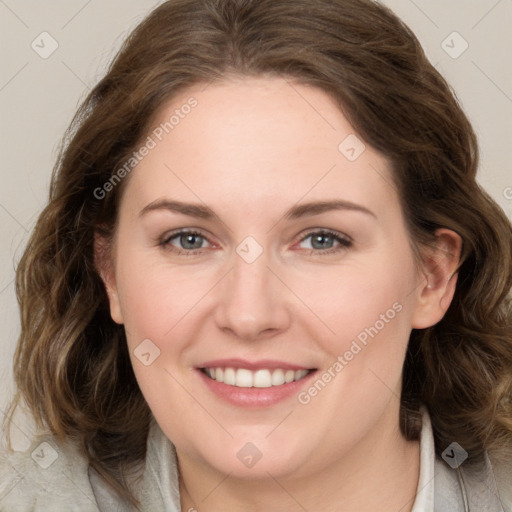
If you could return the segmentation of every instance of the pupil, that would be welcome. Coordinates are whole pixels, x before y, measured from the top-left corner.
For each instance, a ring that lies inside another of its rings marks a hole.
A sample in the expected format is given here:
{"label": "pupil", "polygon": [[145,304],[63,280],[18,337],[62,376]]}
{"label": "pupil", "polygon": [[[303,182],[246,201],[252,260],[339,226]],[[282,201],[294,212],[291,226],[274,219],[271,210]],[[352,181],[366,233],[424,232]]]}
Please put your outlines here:
{"label": "pupil", "polygon": [[[317,236],[313,238],[313,246],[316,248],[321,248],[319,249],[326,248],[326,246],[325,241],[330,239],[331,238],[330,235],[317,235]],[[315,247],[315,242],[320,242],[320,246],[319,247]],[[331,244],[326,244],[330,246]]]}
{"label": "pupil", "polygon": [[[192,249],[201,248],[201,242],[200,238],[196,235],[190,234],[186,235],[181,236],[182,246],[185,248]],[[196,243],[194,243],[194,238],[196,241]],[[187,245],[190,243],[191,247]]]}

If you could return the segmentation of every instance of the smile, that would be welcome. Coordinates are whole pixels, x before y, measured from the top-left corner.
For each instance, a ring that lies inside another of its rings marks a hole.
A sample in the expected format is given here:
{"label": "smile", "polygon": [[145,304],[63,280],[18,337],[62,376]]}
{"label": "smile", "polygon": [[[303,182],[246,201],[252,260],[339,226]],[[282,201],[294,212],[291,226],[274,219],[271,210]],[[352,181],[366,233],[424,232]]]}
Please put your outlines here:
{"label": "smile", "polygon": [[259,369],[255,371],[242,368],[235,369],[233,368],[210,367],[208,368],[202,368],[202,372],[211,379],[229,386],[244,388],[267,388],[280,386],[301,380],[314,370],[300,370],[270,369]]}

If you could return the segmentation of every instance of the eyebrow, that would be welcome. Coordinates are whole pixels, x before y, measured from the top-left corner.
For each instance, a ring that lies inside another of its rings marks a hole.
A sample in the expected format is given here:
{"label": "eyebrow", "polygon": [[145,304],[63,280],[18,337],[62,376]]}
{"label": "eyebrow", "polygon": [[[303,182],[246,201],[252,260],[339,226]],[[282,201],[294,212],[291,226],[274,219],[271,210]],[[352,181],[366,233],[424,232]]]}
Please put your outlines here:
{"label": "eyebrow", "polygon": [[[300,204],[292,207],[284,214],[283,218],[287,220],[292,220],[309,216],[317,215],[329,211],[346,210],[359,212],[377,218],[374,212],[363,206],[349,201],[341,200],[325,200]],[[185,215],[202,219],[210,220],[218,216],[208,206],[197,203],[188,203],[179,201],[164,199],[159,199],[147,205],[140,211],[139,216],[143,216],[152,211],[165,210]]]}

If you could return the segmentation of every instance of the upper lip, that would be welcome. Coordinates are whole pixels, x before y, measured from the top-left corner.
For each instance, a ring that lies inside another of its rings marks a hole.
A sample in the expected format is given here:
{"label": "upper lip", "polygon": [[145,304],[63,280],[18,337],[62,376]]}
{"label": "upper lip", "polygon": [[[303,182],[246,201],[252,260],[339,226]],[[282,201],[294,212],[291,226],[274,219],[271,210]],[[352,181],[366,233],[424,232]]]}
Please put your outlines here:
{"label": "upper lip", "polygon": [[314,369],[312,367],[276,360],[265,360],[249,361],[237,358],[232,358],[230,359],[218,359],[205,362],[198,366],[198,368],[223,368],[246,369],[253,371],[264,369],[275,370],[273,369],[294,370],[307,370]]}

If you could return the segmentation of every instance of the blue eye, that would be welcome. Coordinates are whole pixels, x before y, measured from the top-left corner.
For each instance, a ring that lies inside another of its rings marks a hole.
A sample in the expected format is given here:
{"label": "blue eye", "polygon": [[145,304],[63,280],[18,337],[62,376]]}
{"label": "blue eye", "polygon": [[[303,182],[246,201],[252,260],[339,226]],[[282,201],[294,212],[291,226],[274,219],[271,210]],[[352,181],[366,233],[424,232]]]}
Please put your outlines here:
{"label": "blue eye", "polygon": [[[176,251],[180,254],[192,255],[197,254],[197,252],[204,248],[203,242],[207,240],[201,233],[194,231],[180,231],[164,238],[160,243],[160,245],[170,249]],[[172,241],[176,241],[178,245],[177,246]]]}
{"label": "blue eye", "polygon": [[310,239],[310,247],[305,249],[310,249],[311,254],[322,254],[320,253],[328,254],[341,251],[351,246],[352,242],[348,237],[332,231],[326,230],[317,230],[309,233],[300,240],[300,244],[309,239]]}
{"label": "blue eye", "polygon": [[[309,239],[309,247],[301,247],[308,250],[310,255],[322,255],[340,252],[348,248],[352,245],[352,241],[346,236],[336,232],[328,230],[319,230],[315,231],[311,231],[300,239],[299,244],[303,243]],[[185,255],[189,256],[199,254],[210,242],[203,234],[197,231],[192,231],[182,230],[171,234],[167,234],[159,241],[159,245],[166,249],[181,255]]]}

